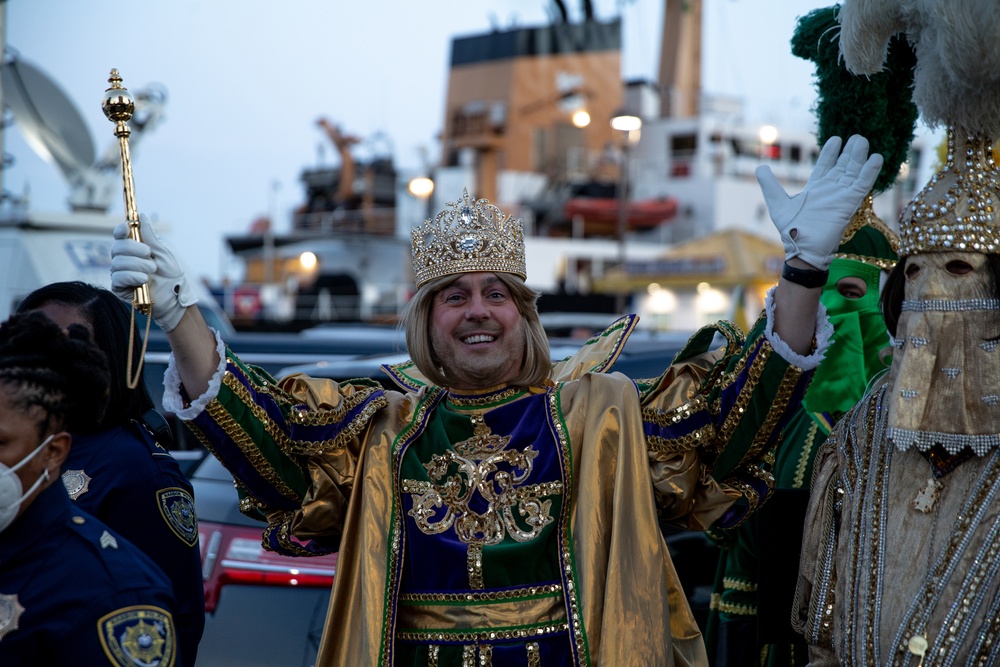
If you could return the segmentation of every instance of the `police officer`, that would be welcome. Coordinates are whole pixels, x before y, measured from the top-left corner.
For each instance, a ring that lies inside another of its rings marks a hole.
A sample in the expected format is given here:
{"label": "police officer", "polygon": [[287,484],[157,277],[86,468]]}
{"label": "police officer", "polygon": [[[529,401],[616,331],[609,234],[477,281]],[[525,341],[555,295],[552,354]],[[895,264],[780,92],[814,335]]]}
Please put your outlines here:
{"label": "police officer", "polygon": [[58,475],[73,443],[70,433],[78,424],[103,413],[107,402],[108,372],[104,355],[90,343],[86,330],[75,325],[66,332],[39,313],[17,314],[0,326],[0,665],[44,665],[67,664],[173,667],[184,664],[177,652],[172,586],[161,570],[135,546],[98,520],[74,507]]}
{"label": "police officer", "polygon": [[[73,444],[62,470],[62,480],[76,507],[93,515],[137,546],[159,566],[173,584],[178,642],[185,664],[194,665],[205,622],[204,595],[196,517],[191,485],[164,444],[169,444],[169,428],[157,412],[142,380],[132,390],[127,386],[126,371],[128,366],[130,318],[129,308],[111,292],[79,281],[52,283],[30,293],[18,306],[18,312],[41,311],[63,328],[76,323],[88,329],[95,343],[106,355],[111,370],[109,406],[103,417],[73,431]],[[134,335],[132,372],[138,367],[141,346],[138,335]]]}

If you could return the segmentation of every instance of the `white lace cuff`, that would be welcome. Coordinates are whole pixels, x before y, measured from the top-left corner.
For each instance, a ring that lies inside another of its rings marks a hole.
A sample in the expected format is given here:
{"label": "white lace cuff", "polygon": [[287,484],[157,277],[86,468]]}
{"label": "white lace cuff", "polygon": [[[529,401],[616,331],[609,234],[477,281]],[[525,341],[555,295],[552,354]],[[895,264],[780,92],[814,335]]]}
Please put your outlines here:
{"label": "white lace cuff", "polygon": [[765,302],[766,318],[765,337],[770,343],[773,349],[787,362],[805,371],[814,370],[821,363],[832,340],[833,328],[827,315],[827,311],[822,301],[818,305],[815,327],[816,348],[809,356],[804,356],[793,351],[773,330],[775,304],[773,298],[775,286],[768,290]]}
{"label": "white lace cuff", "polygon": [[216,349],[220,360],[218,368],[211,379],[207,390],[185,407],[184,402],[180,394],[181,380],[177,370],[174,356],[171,352],[164,375],[164,393],[162,401],[164,410],[173,413],[182,420],[191,420],[201,413],[210,402],[216,398],[221,387],[222,376],[226,369],[227,362],[225,346],[218,331],[211,329],[216,339]]}

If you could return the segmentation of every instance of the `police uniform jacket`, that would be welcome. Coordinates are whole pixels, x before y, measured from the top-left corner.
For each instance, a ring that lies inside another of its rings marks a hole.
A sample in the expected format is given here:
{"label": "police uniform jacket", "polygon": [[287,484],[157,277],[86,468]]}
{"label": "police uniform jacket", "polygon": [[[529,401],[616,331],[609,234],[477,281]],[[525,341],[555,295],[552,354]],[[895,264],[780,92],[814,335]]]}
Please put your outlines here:
{"label": "police uniform jacket", "polygon": [[161,570],[137,548],[98,520],[73,506],[63,486],[55,483],[40,493],[26,510],[0,536],[0,665],[95,665],[177,667],[183,664],[177,653],[172,586]]}
{"label": "police uniform jacket", "polygon": [[92,435],[74,435],[72,447],[63,468],[63,480],[69,494],[79,508],[96,517],[137,546],[159,566],[173,584],[178,642],[186,665],[194,664],[205,621],[204,594],[198,538],[198,530],[191,485],[170,453],[156,442],[145,429],[133,422]]}

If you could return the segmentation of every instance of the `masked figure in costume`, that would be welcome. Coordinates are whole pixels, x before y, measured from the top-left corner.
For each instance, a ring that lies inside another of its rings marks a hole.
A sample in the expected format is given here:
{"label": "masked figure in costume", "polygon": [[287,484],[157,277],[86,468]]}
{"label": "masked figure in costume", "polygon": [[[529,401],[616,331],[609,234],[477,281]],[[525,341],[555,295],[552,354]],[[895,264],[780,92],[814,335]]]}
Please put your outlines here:
{"label": "masked figure in costume", "polygon": [[[317,665],[636,665],[708,665],[705,648],[658,528],[658,518],[688,528],[738,524],[767,495],[772,479],[759,466],[802,397],[830,333],[818,296],[837,242],[879,172],[882,157],[868,154],[867,140],[856,136],[844,143],[837,137],[826,144],[804,194],[789,198],[768,169],[759,175],[776,225],[786,240],[788,268],[747,340],[729,325],[712,326],[695,335],[671,366],[646,381],[607,372],[637,322],[626,315],[568,359],[553,364],[525,273],[525,249],[521,222],[466,194],[412,233],[417,292],[403,314],[411,362],[386,368],[401,390],[389,391],[366,379],[342,383],[296,375],[277,381],[233,356],[199,318],[176,260],[144,223],[144,243],[130,240],[123,224],[112,250],[112,283],[123,297],[147,279],[154,299],[153,315],[168,334],[174,354],[166,379],[165,406],[188,422],[236,478],[244,512],[268,522],[262,540],[269,549],[300,556],[339,550],[338,570]],[[717,332],[729,342],[719,350],[708,349]]]}
{"label": "masked figure in costume", "polygon": [[879,70],[887,37],[902,32],[915,46],[917,60],[914,99],[928,123],[949,125],[947,163],[914,198],[900,216],[900,259],[885,285],[882,308],[895,346],[891,369],[839,423],[817,456],[801,562],[794,623],[809,643],[812,665],[995,665],[1000,659],[1000,588],[1000,356],[1000,181],[991,140],[1000,130],[999,104],[1000,6],[993,2],[888,2],[844,3],[840,46],[847,66],[858,74]]}
{"label": "masked figure in costume", "polygon": [[900,165],[908,158],[917,112],[909,91],[915,58],[905,39],[892,40],[886,70],[866,78],[846,71],[839,53],[837,7],[814,10],[799,20],[791,42],[793,55],[815,62],[817,137],[821,145],[830,136],[861,132],[886,160],[872,190],[846,230],[821,297],[834,328],[833,342],[811,383],[801,407],[785,429],[771,469],[776,479],[776,490],[761,509],[735,530],[712,530],[721,548],[706,637],[710,658],[716,667],[801,667],[807,663],[809,653],[802,637],[792,629],[790,620],[802,539],[802,528],[816,453],[837,421],[863,396],[871,381],[888,369],[890,342],[879,306],[880,288],[897,259],[898,237],[873,213],[873,197],[894,185]]}

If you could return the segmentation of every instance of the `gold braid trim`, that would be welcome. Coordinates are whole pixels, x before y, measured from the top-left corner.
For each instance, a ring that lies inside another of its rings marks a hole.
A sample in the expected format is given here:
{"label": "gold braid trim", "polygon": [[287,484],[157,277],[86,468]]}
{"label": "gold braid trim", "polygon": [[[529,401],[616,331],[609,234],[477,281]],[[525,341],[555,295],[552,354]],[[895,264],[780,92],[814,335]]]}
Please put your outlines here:
{"label": "gold braid trim", "polygon": [[[765,419],[759,428],[750,448],[741,462],[759,458],[761,451],[767,446],[771,434],[782,417],[787,411],[792,395],[802,376],[802,371],[796,367],[790,365],[784,375],[777,392],[771,402],[771,406]],[[759,382],[759,370],[757,376],[753,378],[754,386]],[[750,369],[752,374],[754,369]]]}
{"label": "gold braid trim", "polygon": [[[227,370],[223,377],[223,383],[239,400],[242,404],[264,428],[268,436],[272,438],[277,446],[284,451],[288,451],[291,444],[290,438],[267,413],[265,409],[254,401],[248,389],[240,383],[231,371]],[[208,406],[218,405],[222,407],[216,400]],[[255,385],[254,389],[261,389]]]}
{"label": "gold braid trim", "polygon": [[793,480],[793,484],[794,488],[803,488],[805,485],[805,472],[811,460],[813,460],[813,452],[815,445],[815,439],[820,427],[815,421],[811,420],[811,422],[797,463]]}
{"label": "gold braid trim", "polygon": [[269,524],[262,534],[262,546],[267,550],[271,551],[270,536],[276,533],[278,542],[287,553],[297,556],[315,557],[321,555],[310,552],[291,539],[291,525],[295,513],[288,511],[276,513],[269,519]]}
{"label": "gold braid trim", "polygon": [[[356,438],[372,419],[376,412],[388,406],[388,399],[384,396],[379,396],[369,402],[355,418],[342,426],[335,437],[324,441],[289,441],[289,452],[311,456],[332,451],[337,451],[345,447],[348,442]],[[307,418],[314,413],[309,413],[299,410],[293,410],[289,420],[298,423],[308,423],[299,421],[299,416]],[[372,392],[366,392],[356,400],[352,400],[352,407],[365,401]],[[328,422],[320,421],[318,425],[326,423],[337,423],[335,418]],[[338,408],[337,412],[343,415],[347,410],[342,411]]]}
{"label": "gold braid trim", "polygon": [[717,602],[714,596],[711,603],[711,608],[730,615],[739,616],[757,616],[757,610],[756,606],[743,604],[735,604],[722,601],[721,596]]}
{"label": "gold braid trim", "polygon": [[738,579],[730,577],[724,577],[723,582],[723,587],[728,590],[735,590],[743,592],[754,592],[758,590],[757,584],[751,581]]}
{"label": "gold braid trim", "polygon": [[297,503],[301,502],[301,497],[287,485],[277,473],[261,452],[258,445],[221,405],[218,401],[214,400],[207,406],[206,411],[219,426],[225,430],[235,444],[259,474],[281,494],[287,498]]}
{"label": "gold braid trim", "polygon": [[[292,408],[288,418],[290,422],[305,426],[324,426],[338,423],[343,421],[346,414],[365,402],[374,394],[380,391],[380,388],[368,387],[350,394],[340,394],[340,404],[332,409],[307,409]],[[383,399],[383,404],[387,404],[383,397],[379,397]]]}
{"label": "gold braid trim", "polygon": [[[719,435],[721,441],[728,442],[732,436],[745,414],[747,406],[751,400],[753,391],[758,385],[764,369],[770,358],[772,351],[771,345],[762,345],[752,365],[747,371],[748,381],[746,385],[736,398],[732,407],[720,430]],[[743,357],[731,376],[725,384],[726,387],[733,382],[747,359]]]}

